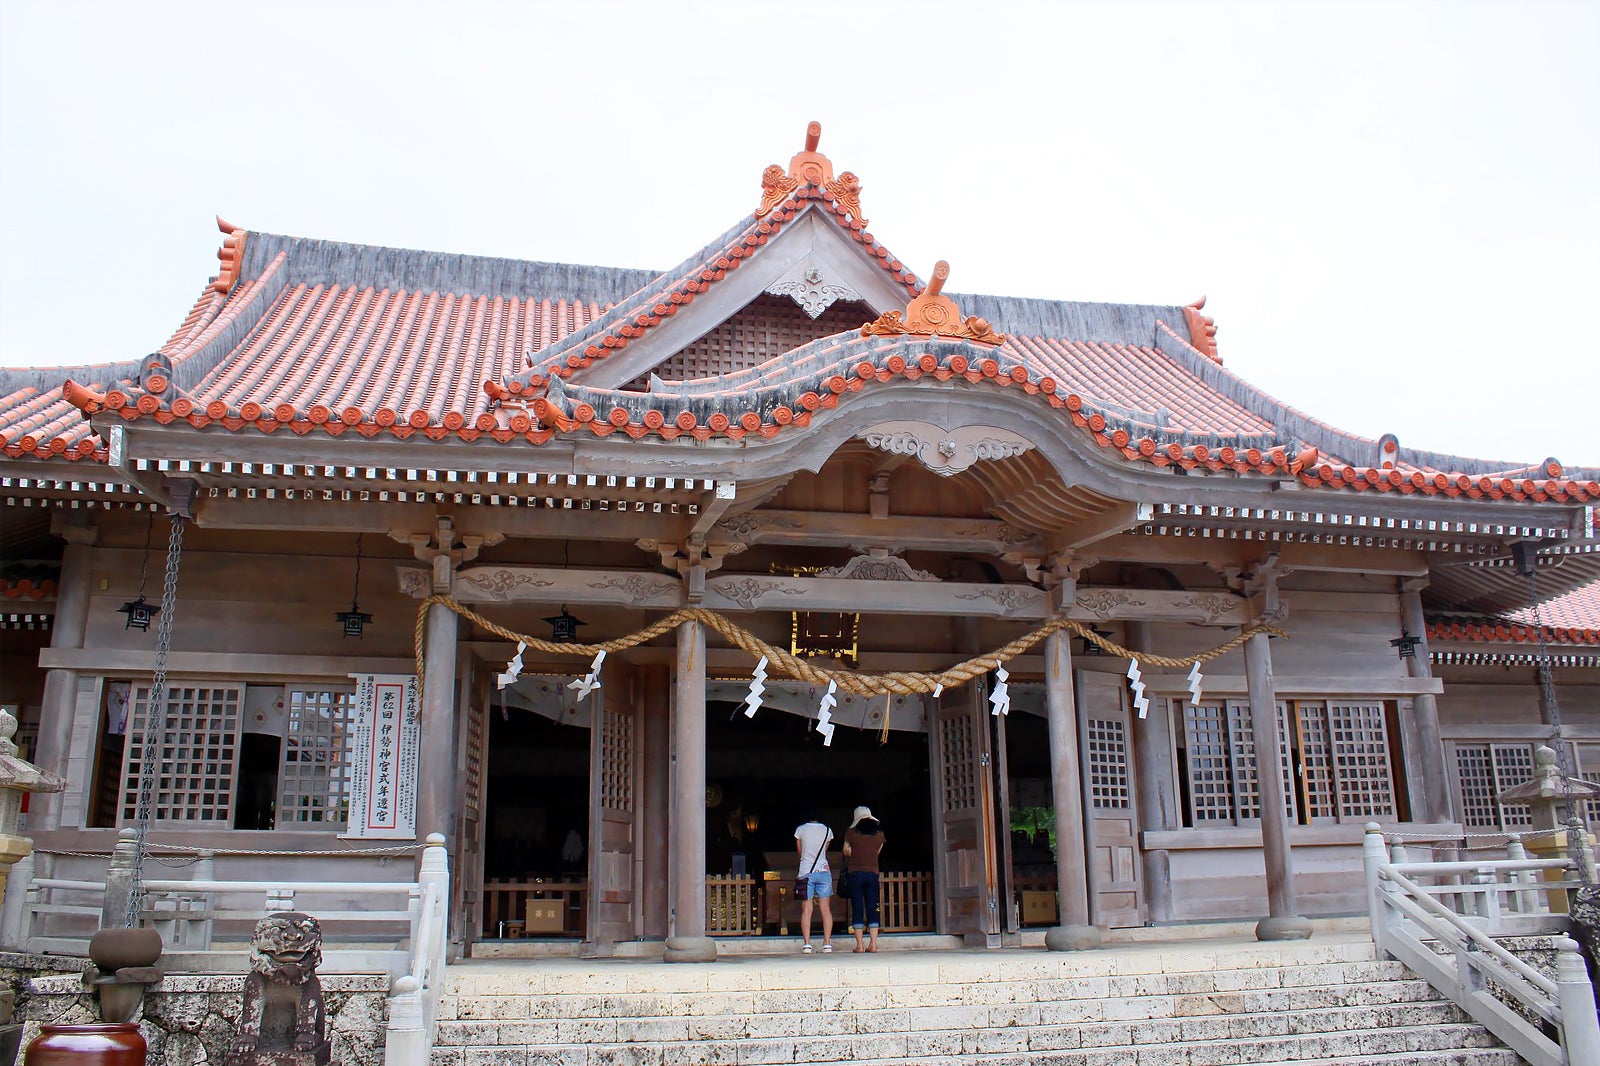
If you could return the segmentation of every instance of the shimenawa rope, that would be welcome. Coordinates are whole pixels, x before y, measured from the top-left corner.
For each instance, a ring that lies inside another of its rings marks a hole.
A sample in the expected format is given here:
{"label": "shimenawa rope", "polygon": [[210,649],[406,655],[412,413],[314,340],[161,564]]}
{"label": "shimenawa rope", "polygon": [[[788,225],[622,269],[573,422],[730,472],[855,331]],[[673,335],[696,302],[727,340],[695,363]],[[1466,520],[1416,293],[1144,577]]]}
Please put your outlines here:
{"label": "shimenawa rope", "polygon": [[1136,659],[1150,665],[1179,668],[1209,661],[1236,649],[1258,633],[1287,637],[1285,630],[1265,622],[1253,622],[1228,642],[1183,658],[1131,651],[1072,619],[1056,618],[994,650],[968,659],[939,673],[898,671],[876,674],[823,667],[769,644],[714,610],[696,607],[684,607],[629,635],[595,644],[559,643],[521,634],[488,619],[449,596],[437,593],[424,600],[419,607],[414,633],[414,649],[419,689],[425,681],[424,645],[429,608],[437,603],[494,635],[545,654],[591,657],[602,651],[611,653],[644,644],[690,621],[704,624],[756,659],[765,656],[778,675],[818,685],[834,682],[840,690],[862,696],[893,694],[906,695],[930,693],[940,686],[951,689],[993,670],[1000,663],[1015,658],[1057,631],[1071,632],[1115,656]]}

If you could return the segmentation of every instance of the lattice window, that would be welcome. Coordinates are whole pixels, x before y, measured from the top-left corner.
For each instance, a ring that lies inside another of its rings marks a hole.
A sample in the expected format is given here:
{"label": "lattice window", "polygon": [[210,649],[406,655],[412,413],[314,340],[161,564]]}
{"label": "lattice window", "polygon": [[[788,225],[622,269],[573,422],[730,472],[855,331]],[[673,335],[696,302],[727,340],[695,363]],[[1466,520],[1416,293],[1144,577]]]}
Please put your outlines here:
{"label": "lattice window", "polygon": [[356,712],[354,690],[302,689],[291,686],[287,689],[285,734],[280,772],[276,825],[280,828],[305,825],[342,826],[348,823],[352,774],[350,746]]}
{"label": "lattice window", "polygon": [[1394,789],[1384,706],[1380,703],[1350,703],[1330,702],[1327,706],[1332,742],[1332,758],[1338,786],[1339,816],[1343,819],[1363,819],[1395,816]]}
{"label": "lattice window", "polygon": [[[1240,821],[1261,819],[1261,809],[1256,746],[1248,701],[1226,701],[1228,725],[1231,734],[1236,794],[1236,816]],[[1279,753],[1280,775],[1284,783],[1285,812],[1291,821],[1295,819],[1296,801],[1288,743],[1289,729],[1287,705],[1280,701],[1277,705],[1279,732]]]}
{"label": "lattice window", "polygon": [[1335,785],[1334,759],[1331,749],[1326,707],[1322,702],[1298,701],[1295,706],[1298,731],[1297,736],[1303,806],[1309,819],[1333,819],[1338,813]]}
{"label": "lattice window", "polygon": [[634,718],[630,715],[604,713],[600,716],[602,721],[600,763],[599,802],[603,808],[625,812],[632,811],[634,807],[632,764],[634,728]]}
{"label": "lattice window", "polygon": [[1496,793],[1490,745],[1458,744],[1456,748],[1457,773],[1461,811],[1464,825],[1469,828],[1499,828],[1499,809],[1495,797]]}
{"label": "lattice window", "polygon": [[1533,778],[1533,746],[1527,743],[1457,743],[1455,751],[1460,807],[1465,825],[1469,828],[1512,830],[1528,827],[1532,822],[1530,808],[1525,804],[1501,804],[1496,797],[1505,790]]}
{"label": "lattice window", "polygon": [[1235,821],[1233,771],[1225,707],[1220,704],[1189,704],[1184,705],[1185,755],[1193,822],[1197,824]]}
{"label": "lattice window", "polygon": [[[1307,824],[1320,820],[1362,820],[1395,814],[1395,783],[1383,702],[1278,701],[1279,769],[1283,782],[1285,818]],[[1259,821],[1261,813],[1257,748],[1247,700],[1232,700],[1198,705],[1184,704],[1182,755],[1184,761],[1188,824],[1198,826]]]}
{"label": "lattice window", "polygon": [[[168,685],[166,703],[166,724],[156,762],[151,817],[156,820],[214,824],[231,828],[236,786],[239,735],[244,691],[242,686]],[[123,761],[121,817],[126,822],[136,820],[140,776],[145,758],[145,743],[150,713],[151,686],[137,683],[132,686],[127,743]]]}
{"label": "lattice window", "polygon": [[[1532,745],[1524,744],[1492,744],[1495,772],[1495,785],[1497,794],[1532,779],[1534,770],[1533,750]],[[1530,827],[1532,823],[1531,808],[1526,804],[1500,804],[1502,827],[1509,829]]]}
{"label": "lattice window", "polygon": [[1095,809],[1128,809],[1130,805],[1130,790],[1125,727],[1121,721],[1090,719],[1088,723],[1088,764],[1091,804]]}
{"label": "lattice window", "polygon": [[481,802],[484,766],[486,751],[487,709],[486,705],[482,710],[474,706],[467,715],[467,731],[464,774],[463,818],[468,822],[477,823],[481,817]]}
{"label": "lattice window", "polygon": [[978,807],[978,784],[975,767],[973,730],[969,715],[942,718],[939,722],[942,758],[943,798],[945,811],[969,810]]}
{"label": "lattice window", "polygon": [[[857,328],[876,317],[867,305],[858,301],[837,301],[814,320],[790,298],[763,294],[730,318],[654,368],[652,373],[664,381],[684,381],[731,373],[750,368],[811,341]],[[623,387],[628,391],[646,391],[649,373]]]}

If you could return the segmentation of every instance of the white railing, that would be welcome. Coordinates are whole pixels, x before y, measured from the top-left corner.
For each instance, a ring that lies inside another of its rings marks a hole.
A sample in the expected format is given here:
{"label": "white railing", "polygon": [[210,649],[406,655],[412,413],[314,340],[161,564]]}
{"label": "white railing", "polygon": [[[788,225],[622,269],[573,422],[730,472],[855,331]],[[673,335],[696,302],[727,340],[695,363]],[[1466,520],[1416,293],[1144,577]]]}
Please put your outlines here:
{"label": "white railing", "polygon": [[[384,1066],[426,1066],[432,1046],[435,1019],[444,981],[450,892],[449,867],[443,835],[431,834],[426,839],[415,882],[298,882],[219,880],[212,876],[212,859],[203,856],[193,866],[193,880],[147,879],[140,923],[160,929],[163,937],[163,969],[194,972],[231,968],[225,956],[243,954],[255,922],[273,912],[298,910],[334,927],[357,930],[356,938],[395,942],[396,947],[339,948],[323,945],[324,972],[386,972],[391,982]],[[32,855],[14,865],[0,910],[0,947],[86,956],[89,939],[97,928],[120,924],[117,907],[125,914],[130,837],[120,840],[104,882],[35,877]],[[218,923],[230,923],[242,933],[227,950],[213,947]],[[369,906],[374,897],[394,899],[397,905],[388,910],[360,909],[344,904],[356,901]],[[400,937],[374,933],[384,925],[404,927]]]}
{"label": "white railing", "polygon": [[106,882],[35,876],[37,859],[30,853],[13,865],[7,880],[4,901],[0,908],[0,947],[21,951],[86,956],[90,937],[100,927],[106,888]]}
{"label": "white railing", "polygon": [[[1592,986],[1577,942],[1565,935],[1571,923],[1562,912],[1549,910],[1550,895],[1581,886],[1572,859],[1508,859],[1455,862],[1408,862],[1402,847],[1395,856],[1387,852],[1380,827],[1369,823],[1362,847],[1373,939],[1379,954],[1406,964],[1534,1066],[1600,1066],[1600,1030]],[[1555,934],[1556,978],[1544,976],[1498,943],[1494,936]],[[1494,994],[1491,985],[1522,1008],[1520,1012]],[[1555,1039],[1528,1017],[1547,1023]]]}
{"label": "white railing", "polygon": [[422,887],[420,912],[411,943],[411,952],[406,971],[393,983],[385,1045],[385,1066],[426,1066],[430,1057],[438,1005],[444,982],[448,919],[449,875],[444,836],[429,834],[419,867],[419,881]]}

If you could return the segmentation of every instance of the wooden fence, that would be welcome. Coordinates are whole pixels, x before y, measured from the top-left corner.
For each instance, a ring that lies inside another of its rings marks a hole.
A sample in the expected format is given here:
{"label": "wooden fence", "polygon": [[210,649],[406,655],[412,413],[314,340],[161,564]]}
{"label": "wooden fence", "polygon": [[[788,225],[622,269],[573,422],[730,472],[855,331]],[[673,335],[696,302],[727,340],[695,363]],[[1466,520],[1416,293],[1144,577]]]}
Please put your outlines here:
{"label": "wooden fence", "polygon": [[880,874],[880,920],[882,933],[934,931],[936,912],[932,873],[928,871],[886,872]]}
{"label": "wooden fence", "polygon": [[[587,883],[583,880],[569,881],[486,881],[483,886],[481,935],[484,940],[527,937],[582,937],[586,930],[587,902]],[[551,923],[541,927],[528,928],[529,901],[559,902],[559,924]]]}
{"label": "wooden fence", "polygon": [[[482,939],[580,937],[585,934],[587,881],[487,881],[482,888]],[[711,936],[760,936],[766,924],[778,924],[777,914],[767,914],[759,878],[748,876],[707,875],[706,880],[706,933]],[[883,872],[880,876],[880,920],[883,933],[933,931],[936,911],[931,871]],[[559,901],[560,927],[529,926],[529,902]],[[837,915],[848,915],[847,904],[840,900]]]}
{"label": "wooden fence", "polygon": [[713,936],[740,936],[755,935],[761,932],[756,878],[747,876],[708,876],[706,878],[706,934]]}

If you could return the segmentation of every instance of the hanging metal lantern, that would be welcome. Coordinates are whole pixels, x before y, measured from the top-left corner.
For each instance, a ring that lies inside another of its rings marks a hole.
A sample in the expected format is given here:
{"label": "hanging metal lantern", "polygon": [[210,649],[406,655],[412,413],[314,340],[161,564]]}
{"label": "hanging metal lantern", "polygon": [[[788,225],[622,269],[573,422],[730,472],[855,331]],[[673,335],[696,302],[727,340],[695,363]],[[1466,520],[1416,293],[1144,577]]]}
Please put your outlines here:
{"label": "hanging metal lantern", "polygon": [[552,641],[558,643],[575,643],[577,639],[577,627],[588,624],[568,613],[567,606],[563,604],[560,615],[545,618],[544,621],[552,627]]}
{"label": "hanging metal lantern", "polygon": [[362,556],[361,552],[362,536],[358,533],[355,560],[355,575],[350,610],[336,613],[336,618],[341,625],[344,637],[362,638],[364,626],[371,623],[373,619],[371,614],[361,612],[358,604],[359,582]]}
{"label": "hanging metal lantern", "polygon": [[1390,646],[1396,648],[1401,659],[1410,659],[1415,657],[1417,647],[1423,642],[1421,637],[1411,635],[1407,630],[1403,629],[1400,637],[1388,642]]}
{"label": "hanging metal lantern", "polygon": [[148,631],[151,623],[161,609],[159,605],[154,605],[147,602],[144,593],[147,581],[149,556],[155,511],[153,507],[148,511],[147,525],[138,596],[135,600],[125,602],[117,611],[126,615],[125,629],[137,628],[142,631]]}

